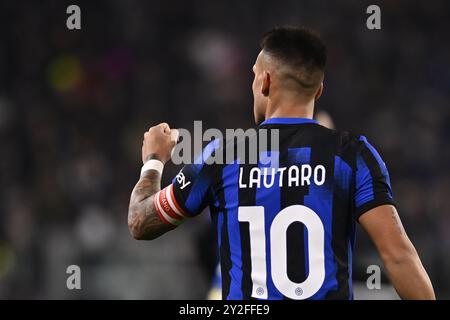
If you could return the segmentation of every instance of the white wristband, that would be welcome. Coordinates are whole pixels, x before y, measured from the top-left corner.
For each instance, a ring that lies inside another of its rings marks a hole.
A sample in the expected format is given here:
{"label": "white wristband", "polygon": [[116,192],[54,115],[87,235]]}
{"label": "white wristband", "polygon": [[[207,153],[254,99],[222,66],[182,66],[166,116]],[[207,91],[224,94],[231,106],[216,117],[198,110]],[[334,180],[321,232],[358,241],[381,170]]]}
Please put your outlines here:
{"label": "white wristband", "polygon": [[158,171],[162,176],[164,165],[161,161],[154,159],[153,159],[146,161],[141,170],[141,178],[146,171],[150,170],[154,170]]}

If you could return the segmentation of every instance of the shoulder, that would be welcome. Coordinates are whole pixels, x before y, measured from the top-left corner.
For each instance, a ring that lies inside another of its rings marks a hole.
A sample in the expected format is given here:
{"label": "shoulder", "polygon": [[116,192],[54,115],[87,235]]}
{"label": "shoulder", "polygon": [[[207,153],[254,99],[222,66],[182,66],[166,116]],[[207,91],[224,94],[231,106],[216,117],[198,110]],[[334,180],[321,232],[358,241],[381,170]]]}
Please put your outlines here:
{"label": "shoulder", "polygon": [[348,131],[339,130],[327,128],[319,125],[315,127],[319,135],[326,139],[332,140],[334,143],[338,154],[341,153],[355,153],[362,145],[362,139],[365,139],[365,137]]}
{"label": "shoulder", "polygon": [[354,133],[347,131],[343,131],[325,128],[326,127],[321,127],[321,134],[325,135],[331,138],[334,142],[336,155],[340,157],[350,164],[353,164],[359,158],[365,159],[365,161],[371,162],[375,162],[379,164],[384,166],[384,162],[376,148],[369,141],[366,136]]}

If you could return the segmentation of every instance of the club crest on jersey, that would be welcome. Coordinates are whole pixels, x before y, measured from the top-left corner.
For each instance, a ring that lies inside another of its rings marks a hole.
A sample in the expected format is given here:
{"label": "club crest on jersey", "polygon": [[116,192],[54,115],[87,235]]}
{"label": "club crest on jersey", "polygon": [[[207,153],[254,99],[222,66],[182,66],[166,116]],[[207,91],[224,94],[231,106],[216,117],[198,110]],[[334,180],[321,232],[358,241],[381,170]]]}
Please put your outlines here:
{"label": "club crest on jersey", "polygon": [[177,182],[181,185],[180,188],[181,190],[185,188],[186,187],[191,184],[191,181],[187,181],[186,183],[186,178],[183,172],[181,170],[176,177]]}

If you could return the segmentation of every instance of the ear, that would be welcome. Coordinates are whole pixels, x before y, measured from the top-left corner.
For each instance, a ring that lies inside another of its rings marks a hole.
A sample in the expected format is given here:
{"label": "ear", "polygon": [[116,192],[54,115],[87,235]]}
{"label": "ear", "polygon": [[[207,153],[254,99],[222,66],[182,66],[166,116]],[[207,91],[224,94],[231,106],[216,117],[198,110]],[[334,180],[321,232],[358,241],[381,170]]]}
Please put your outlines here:
{"label": "ear", "polygon": [[263,73],[262,78],[263,76],[261,87],[261,93],[266,97],[269,95],[270,89],[271,80],[270,75],[267,71],[263,71]]}
{"label": "ear", "polygon": [[323,82],[322,81],[315,95],[314,100],[317,101],[321,96],[323,92],[323,88],[324,88]]}

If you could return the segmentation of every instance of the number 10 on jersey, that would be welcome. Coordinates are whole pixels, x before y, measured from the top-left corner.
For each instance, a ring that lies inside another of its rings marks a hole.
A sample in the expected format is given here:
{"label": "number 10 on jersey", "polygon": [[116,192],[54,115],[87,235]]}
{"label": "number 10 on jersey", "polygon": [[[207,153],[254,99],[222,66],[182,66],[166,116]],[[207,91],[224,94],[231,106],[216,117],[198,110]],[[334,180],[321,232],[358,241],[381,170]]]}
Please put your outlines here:
{"label": "number 10 on jersey", "polygon": [[[273,282],[276,288],[285,296],[292,299],[306,299],[314,295],[321,287],[325,278],[325,268],[324,249],[325,235],[323,223],[320,218],[314,211],[307,207],[302,205],[292,205],[281,210],[275,217],[270,227],[270,236],[271,274]],[[251,259],[252,297],[263,299],[268,299],[267,283],[266,248],[265,219],[264,206],[242,206],[238,208],[238,218],[239,222],[248,222],[249,226]],[[303,282],[299,283],[294,282],[289,279],[287,273],[287,229],[293,222],[300,222],[306,227],[308,236],[308,250],[309,272],[308,276]]]}

